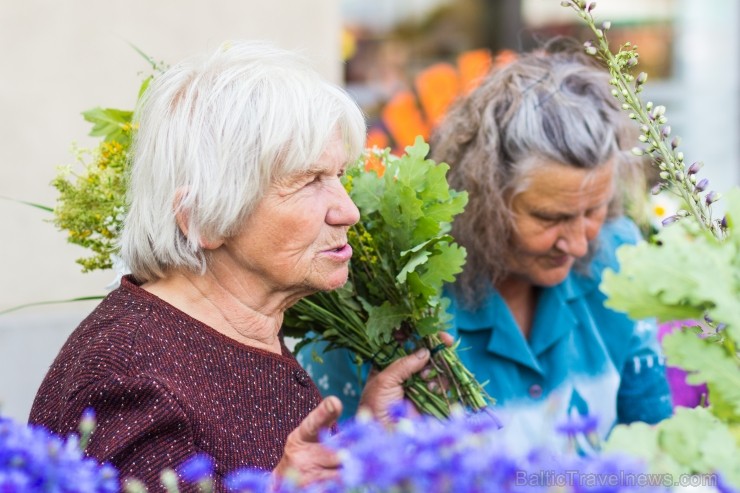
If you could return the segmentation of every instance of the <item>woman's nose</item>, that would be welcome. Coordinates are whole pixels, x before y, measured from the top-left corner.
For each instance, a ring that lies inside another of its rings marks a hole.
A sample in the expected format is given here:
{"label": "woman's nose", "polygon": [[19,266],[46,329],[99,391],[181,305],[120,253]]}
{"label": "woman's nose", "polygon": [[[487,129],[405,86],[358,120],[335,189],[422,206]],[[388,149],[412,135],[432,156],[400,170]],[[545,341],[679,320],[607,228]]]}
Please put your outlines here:
{"label": "woman's nose", "polygon": [[589,229],[585,218],[577,218],[565,225],[561,229],[561,233],[555,245],[559,250],[568,255],[578,258],[583,257],[588,251],[589,237]]}
{"label": "woman's nose", "polygon": [[340,180],[336,180],[334,197],[333,202],[328,211],[326,219],[328,224],[344,226],[350,226],[356,224],[360,218],[360,214],[359,210],[352,200],[342,184]]}

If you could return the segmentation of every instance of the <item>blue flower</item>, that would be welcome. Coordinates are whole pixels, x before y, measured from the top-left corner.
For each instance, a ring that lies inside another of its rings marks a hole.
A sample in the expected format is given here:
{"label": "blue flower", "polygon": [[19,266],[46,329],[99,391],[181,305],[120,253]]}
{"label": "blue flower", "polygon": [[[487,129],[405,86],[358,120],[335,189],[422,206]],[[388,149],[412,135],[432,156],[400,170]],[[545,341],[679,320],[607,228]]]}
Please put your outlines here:
{"label": "blue flower", "polygon": [[42,427],[30,425],[23,425],[6,418],[0,417],[0,491],[6,492],[107,493],[114,493],[119,491],[118,473],[112,466],[99,464],[94,460],[85,456],[82,451],[77,436],[71,435],[65,439],[57,436]]}
{"label": "blue flower", "polygon": [[180,465],[177,469],[179,476],[185,481],[191,483],[196,483],[207,480],[212,478],[214,470],[214,462],[212,458],[206,454],[201,453],[193,456]]}
{"label": "blue flower", "polygon": [[596,431],[598,424],[598,419],[594,416],[584,415],[582,416],[570,417],[566,422],[559,425],[556,429],[557,431],[566,435],[570,438],[583,434],[583,435],[587,435]]}
{"label": "blue flower", "polygon": [[232,472],[225,477],[224,483],[228,490],[237,493],[260,493],[269,491],[271,476],[269,471],[256,469],[244,468]]}

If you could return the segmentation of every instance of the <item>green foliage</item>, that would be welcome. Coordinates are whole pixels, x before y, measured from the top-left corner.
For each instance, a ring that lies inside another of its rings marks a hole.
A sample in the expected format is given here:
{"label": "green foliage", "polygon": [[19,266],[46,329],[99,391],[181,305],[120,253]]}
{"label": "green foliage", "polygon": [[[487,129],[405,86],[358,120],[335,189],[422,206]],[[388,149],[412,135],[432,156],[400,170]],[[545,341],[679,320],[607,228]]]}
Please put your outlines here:
{"label": "green foliage", "polygon": [[[98,107],[82,112],[84,119],[93,124],[89,135],[102,138],[100,144],[92,149],[74,148],[80,170],[76,171],[70,166],[61,167],[51,184],[60,192],[54,210],[53,224],[59,229],[67,232],[69,242],[79,245],[91,251],[92,255],[75,260],[82,266],[83,272],[114,267],[112,257],[117,251],[117,238],[121,229],[125,212],[126,177],[131,140],[136,128],[132,123],[133,111]],[[131,47],[151,64],[153,72],[142,81],[137,98],[141,96],[155,75],[166,68],[165,63],[157,62],[136,47]]]}
{"label": "green foliage", "polygon": [[685,319],[702,319],[706,313],[712,319],[727,325],[727,330],[735,341],[740,341],[740,234],[735,230],[740,221],[740,190],[734,188],[726,196],[728,225],[725,239],[719,239],[689,221],[681,221],[662,230],[656,235],[654,242],[622,247],[617,254],[621,272],[606,271],[600,288],[609,298],[607,305],[617,310],[625,312],[635,319],[656,316],[662,321]]}
{"label": "green foliage", "polygon": [[735,353],[734,342],[728,337],[722,337],[720,341],[699,338],[696,334],[689,331],[681,331],[666,336],[664,343],[665,352],[669,355],[669,360],[672,365],[680,367],[690,372],[689,383],[701,383],[705,382],[709,385],[711,397],[711,404],[710,408],[714,414],[730,423],[740,423],[740,361]]}
{"label": "green foliage", "polygon": [[60,192],[54,212],[53,222],[58,229],[67,231],[69,242],[79,245],[92,251],[92,255],[76,259],[85,272],[97,269],[107,269],[112,267],[112,256],[117,251],[116,240],[121,229],[125,208],[125,194],[126,190],[125,173],[128,157],[127,145],[115,140],[105,140],[93,151],[78,150],[78,161],[82,167],[82,172],[74,173],[71,167],[62,168],[51,184]]}
{"label": "green foliage", "polygon": [[[436,348],[442,343],[436,334],[449,328],[448,300],[441,295],[444,283],[453,281],[465,262],[465,252],[448,233],[452,219],[464,210],[468,194],[450,189],[445,176],[450,166],[426,159],[430,147],[420,138],[400,157],[391,156],[389,151],[371,151],[348,169],[344,179],[345,186],[361,213],[361,221],[348,231],[348,240],[354,252],[350,267],[349,281],[344,288],[330,293],[319,293],[300,301],[287,312],[284,327],[288,335],[305,339],[309,331],[315,331],[332,347],[347,347],[364,361],[370,361],[381,368],[418,347]],[[438,352],[437,363],[455,384],[449,396],[430,394],[423,382],[417,382],[416,395],[410,394],[429,414],[448,416],[451,403],[457,401],[475,409],[486,406],[488,397],[463,366],[451,348]]]}
{"label": "green foliage", "polygon": [[[465,259],[465,250],[457,245],[448,233],[453,217],[462,212],[467,201],[467,194],[449,189],[445,176],[450,166],[425,159],[430,147],[419,138],[414,145],[407,148],[407,153],[398,159],[386,154],[383,176],[364,170],[364,160],[348,171],[346,181],[351,197],[361,209],[362,221],[349,234],[349,243],[360,256],[352,262],[351,279],[361,298],[375,308],[372,313],[373,334],[378,340],[389,341],[404,319],[414,327],[422,318],[439,316],[441,295],[444,282],[454,281],[455,274],[461,272]],[[445,330],[447,326],[440,326],[437,330]]]}
{"label": "green foliage", "polygon": [[83,112],[82,114],[85,120],[93,124],[93,128],[90,132],[90,136],[103,137],[105,142],[115,141],[126,147],[129,145],[131,133],[131,121],[133,113],[129,111],[108,108],[104,109],[99,107]]}
{"label": "green foliage", "polygon": [[740,450],[733,429],[704,408],[686,408],[678,407],[672,417],[654,426],[639,422],[615,427],[602,450],[606,452],[621,452],[645,460],[650,466],[651,472],[671,474],[674,479],[683,474],[709,474],[721,472],[726,480],[733,484],[740,484],[740,464],[737,460]]}

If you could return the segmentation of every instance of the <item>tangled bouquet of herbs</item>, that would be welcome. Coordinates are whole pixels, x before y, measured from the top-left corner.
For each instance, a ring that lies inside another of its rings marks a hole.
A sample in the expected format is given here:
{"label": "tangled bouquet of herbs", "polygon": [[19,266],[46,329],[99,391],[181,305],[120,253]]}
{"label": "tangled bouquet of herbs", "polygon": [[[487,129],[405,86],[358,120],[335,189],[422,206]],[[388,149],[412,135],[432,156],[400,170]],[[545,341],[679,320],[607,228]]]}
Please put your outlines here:
{"label": "tangled bouquet of herbs", "polygon": [[286,335],[297,337],[305,344],[315,339],[326,341],[329,349],[346,348],[353,352],[358,363],[369,362],[380,369],[421,347],[430,348],[432,369],[423,377],[415,376],[406,385],[406,395],[422,412],[441,418],[449,416],[454,403],[476,412],[492,403],[481,386],[459,360],[454,347],[447,348],[438,334],[448,328],[450,317],[446,311],[449,300],[442,296],[443,284],[454,280],[454,276],[461,271],[465,260],[465,252],[448,233],[452,219],[464,210],[468,194],[450,189],[446,180],[447,164],[425,159],[430,147],[420,138],[400,157],[392,156],[389,151],[372,150],[347,169],[344,180],[345,187],[361,213],[361,221],[349,230],[348,240],[354,252],[347,284],[338,290],[318,293],[300,301],[286,313],[284,328]]}

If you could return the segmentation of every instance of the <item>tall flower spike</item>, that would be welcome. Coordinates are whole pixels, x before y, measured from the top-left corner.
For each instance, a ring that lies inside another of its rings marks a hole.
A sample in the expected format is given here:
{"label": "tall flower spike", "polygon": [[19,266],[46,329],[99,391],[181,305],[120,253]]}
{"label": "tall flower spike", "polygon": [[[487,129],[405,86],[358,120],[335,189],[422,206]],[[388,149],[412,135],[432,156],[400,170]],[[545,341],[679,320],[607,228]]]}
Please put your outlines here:
{"label": "tall flower spike", "polygon": [[596,39],[584,43],[586,53],[595,56],[604,62],[610,73],[610,84],[613,88],[612,93],[621,103],[621,107],[639,124],[648,144],[646,148],[635,147],[631,151],[638,156],[649,154],[653,159],[654,163],[661,171],[660,176],[666,183],[666,189],[673,191],[689,206],[689,213],[703,229],[707,230],[720,239],[724,237],[725,229],[720,222],[712,218],[711,204],[719,200],[719,194],[710,194],[701,201],[696,195],[704,191],[707,185],[705,179],[696,184],[698,167],[685,169],[683,152],[677,150],[680,141],[677,137],[667,143],[672,130],[666,124],[668,120],[665,105],[654,105],[651,101],[643,104],[638,95],[647,80],[647,75],[643,72],[634,77],[630,72],[639,63],[639,55],[635,47],[628,42],[621,46],[616,54],[612,52],[604,29],[596,26],[592,12],[596,3],[573,0],[567,2],[560,2],[563,6],[571,8],[582,18],[594,35]]}

